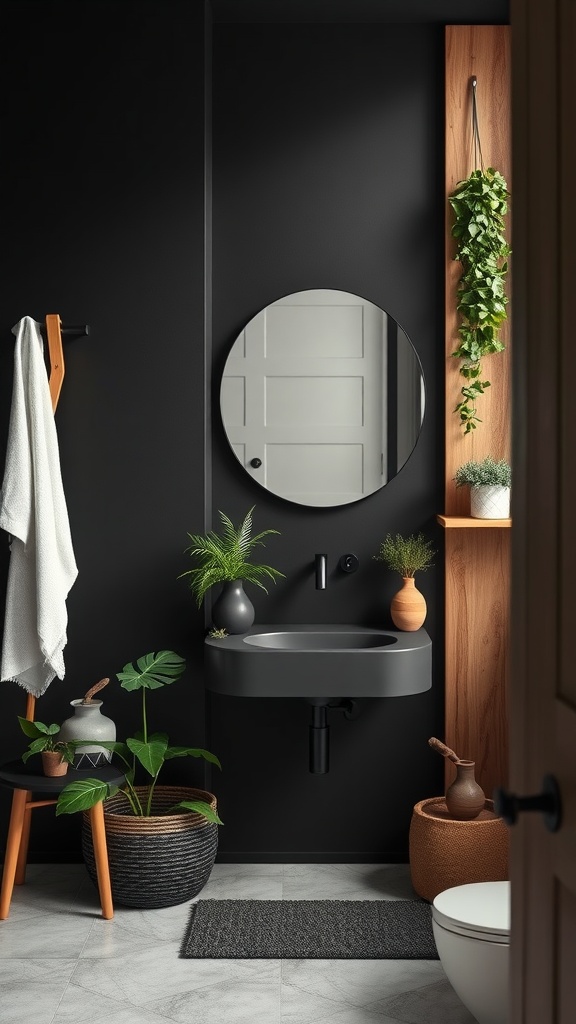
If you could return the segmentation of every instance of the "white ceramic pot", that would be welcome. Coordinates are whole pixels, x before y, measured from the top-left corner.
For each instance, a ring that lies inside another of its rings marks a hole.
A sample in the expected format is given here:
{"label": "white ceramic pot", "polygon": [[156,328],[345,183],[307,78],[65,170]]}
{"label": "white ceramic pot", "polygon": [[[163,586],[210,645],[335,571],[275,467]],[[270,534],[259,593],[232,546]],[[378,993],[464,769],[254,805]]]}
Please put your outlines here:
{"label": "white ceramic pot", "polygon": [[[62,725],[58,736],[58,740],[116,741],[116,726],[112,720],[101,714],[102,701],[94,700],[89,704],[84,704],[82,698],[71,702],[74,712],[74,716],[66,720]],[[76,748],[73,767],[77,769],[87,770],[106,765],[111,759],[112,752],[94,742],[88,742]]]}
{"label": "white ceramic pot", "polygon": [[505,519],[510,517],[510,488],[501,486],[489,485],[472,486],[470,490],[471,500],[471,514],[472,518],[489,519]]}

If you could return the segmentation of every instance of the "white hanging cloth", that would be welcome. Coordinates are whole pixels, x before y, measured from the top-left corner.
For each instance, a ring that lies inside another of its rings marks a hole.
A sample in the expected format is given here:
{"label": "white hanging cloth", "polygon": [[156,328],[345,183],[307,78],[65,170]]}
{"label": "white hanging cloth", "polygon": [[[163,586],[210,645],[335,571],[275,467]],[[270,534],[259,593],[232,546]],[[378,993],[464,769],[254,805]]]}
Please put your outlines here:
{"label": "white hanging cloth", "polygon": [[63,680],[65,673],[63,652],[67,641],[67,616],[66,599],[78,573],[73,550],[67,509],[61,477],[58,442],[44,358],[44,346],[38,323],[25,316],[12,330],[16,336],[13,389],[4,480],[0,494],[0,527],[10,535],[10,556],[0,678],[17,682],[35,696],[40,696],[55,676]]}

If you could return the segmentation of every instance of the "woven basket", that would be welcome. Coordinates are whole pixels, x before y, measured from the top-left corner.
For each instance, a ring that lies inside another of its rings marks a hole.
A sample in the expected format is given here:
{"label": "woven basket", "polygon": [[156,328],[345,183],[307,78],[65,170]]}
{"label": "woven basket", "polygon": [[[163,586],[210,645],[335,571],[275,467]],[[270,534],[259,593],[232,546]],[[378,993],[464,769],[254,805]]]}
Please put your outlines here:
{"label": "woven basket", "polygon": [[[113,902],[127,906],[150,909],[176,905],[196,896],[207,882],[213,867],[218,844],[218,825],[208,821],[196,812],[184,811],[167,815],[166,811],[183,800],[203,800],[216,810],[215,795],[199,789],[161,786],[156,788],[152,804],[152,817],[136,817],[132,815],[126,798],[119,794],[104,801],[104,815]],[[88,872],[93,882],[98,884],[89,816],[84,812],[82,829],[82,850]],[[147,787],[135,787],[141,801],[147,794]]]}
{"label": "woven basket", "polygon": [[508,876],[508,830],[503,820],[494,813],[492,801],[486,800],[484,809],[476,819],[462,821],[453,819],[448,812],[444,798],[439,797],[425,800],[415,805],[409,831],[409,855],[412,885],[416,892],[423,898],[432,902],[439,893],[449,888],[467,883],[506,880]]}

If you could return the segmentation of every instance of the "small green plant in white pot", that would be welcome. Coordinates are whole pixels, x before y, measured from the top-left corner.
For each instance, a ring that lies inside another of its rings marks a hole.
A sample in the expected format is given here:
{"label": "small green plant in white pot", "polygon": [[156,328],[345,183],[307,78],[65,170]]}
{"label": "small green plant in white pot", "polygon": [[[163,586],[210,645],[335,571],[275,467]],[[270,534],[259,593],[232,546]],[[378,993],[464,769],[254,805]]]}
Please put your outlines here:
{"label": "small green plant in white pot", "polygon": [[212,607],[212,621],[215,628],[231,634],[239,634],[249,629],[254,620],[255,612],[252,603],[245,593],[243,587],[245,580],[268,592],[263,580],[276,581],[285,575],[271,566],[252,562],[251,558],[255,548],[264,545],[264,538],[280,532],[270,528],[252,537],[252,520],[253,506],[247,513],[242,523],[236,527],[226,514],[219,510],[222,527],[221,534],[211,531],[204,535],[190,534],[191,545],[186,551],[198,564],[180,576],[189,578],[190,587],[200,607],[206,594],[214,584],[223,583],[223,589]]}
{"label": "small green plant in white pot", "polygon": [[457,487],[469,485],[470,489],[471,509],[472,518],[489,519],[508,519],[510,512],[511,466],[504,460],[494,460],[490,455],[479,461],[470,460],[459,467],[454,477]]}

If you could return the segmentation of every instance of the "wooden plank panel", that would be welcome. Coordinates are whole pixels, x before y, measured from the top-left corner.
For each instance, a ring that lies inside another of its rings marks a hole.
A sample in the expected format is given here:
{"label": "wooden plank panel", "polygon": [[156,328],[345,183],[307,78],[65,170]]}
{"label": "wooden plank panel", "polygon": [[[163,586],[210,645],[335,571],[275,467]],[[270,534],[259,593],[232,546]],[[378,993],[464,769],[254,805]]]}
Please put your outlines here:
{"label": "wooden plank panel", "polygon": [[[465,435],[453,410],[459,399],[463,379],[459,373],[460,362],[451,355],[458,343],[458,315],[456,311],[456,292],[462,266],[454,260],[455,245],[450,233],[454,217],[446,201],[446,375],[445,508],[439,520],[445,528],[446,585],[445,596],[445,740],[461,757],[476,760],[478,780],[489,798],[494,788],[507,782],[508,767],[507,714],[511,521],[491,524],[470,520],[468,488],[456,488],[453,478],[457,467],[469,459],[481,459],[489,454],[496,458],[510,458],[511,432],[510,399],[511,395],[510,304],[502,335],[507,350],[483,360],[484,375],[492,385],[478,401],[478,414],[483,421],[470,435]],[[474,169],[472,125],[472,77],[477,79],[477,103],[484,167],[493,166],[503,174],[511,190],[510,94],[510,31],[508,26],[446,26],[446,196]],[[447,785],[454,773],[447,764]],[[511,298],[510,276],[506,291]],[[511,217],[506,223],[510,238]]]}
{"label": "wooden plank panel", "polygon": [[[510,123],[510,32],[508,26],[471,26],[459,25],[446,27],[446,104],[445,183],[447,197],[459,182],[474,171],[472,127],[472,76],[477,78],[476,96],[484,166],[493,166],[502,173],[511,188]],[[487,357],[482,363],[486,379],[491,380],[491,386],[478,401],[478,415],[483,421],[472,434],[464,435],[458,416],[452,411],[460,398],[460,390],[464,381],[459,372],[460,361],[451,355],[458,343],[458,315],[456,311],[456,292],[462,265],[454,260],[455,244],[450,232],[453,222],[452,210],[446,201],[446,460],[445,514],[466,515],[468,498],[465,488],[456,488],[453,479],[457,467],[469,459],[480,459],[489,453],[497,458],[510,458],[510,382],[511,362],[510,339],[510,302],[508,306],[508,320],[503,326],[501,337],[507,351]],[[507,219],[507,237],[511,237],[511,215]],[[509,274],[505,288],[510,299],[511,285]]]}
{"label": "wooden plank panel", "polygon": [[[510,554],[510,531],[449,530],[446,535],[446,584],[447,600],[445,633],[446,639],[446,711],[445,742],[462,758],[476,761],[476,777],[488,797],[492,796],[493,789],[507,782],[507,702]],[[452,779],[451,765],[446,779]]]}

